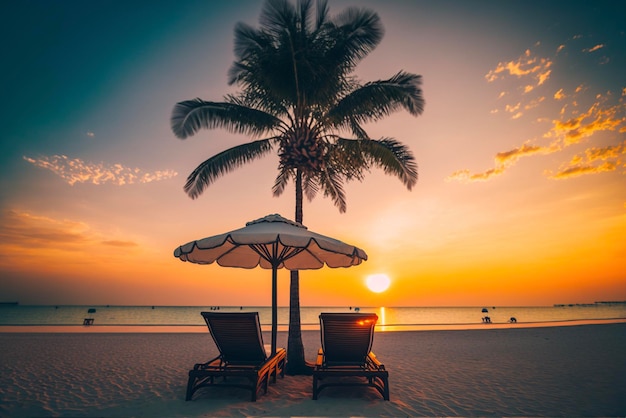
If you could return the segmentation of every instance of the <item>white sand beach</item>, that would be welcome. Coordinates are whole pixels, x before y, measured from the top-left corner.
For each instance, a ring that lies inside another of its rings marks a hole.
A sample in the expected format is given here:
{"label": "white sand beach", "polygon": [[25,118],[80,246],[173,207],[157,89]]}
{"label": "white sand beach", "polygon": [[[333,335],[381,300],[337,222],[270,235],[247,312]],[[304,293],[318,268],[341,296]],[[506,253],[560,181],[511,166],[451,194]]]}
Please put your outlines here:
{"label": "white sand beach", "polygon": [[[391,401],[386,402],[371,388],[326,389],[315,402],[311,398],[311,376],[288,376],[271,386],[267,395],[260,394],[257,402],[249,402],[247,392],[238,389],[210,388],[200,390],[189,403],[184,400],[188,370],[196,363],[206,360],[217,352],[208,333],[0,333],[0,417],[188,417],[233,416],[626,416],[626,323],[558,327],[479,330],[376,332],[374,351],[390,372]],[[319,345],[319,331],[302,331],[307,358],[312,360]],[[286,346],[286,332],[279,332],[279,345]]]}

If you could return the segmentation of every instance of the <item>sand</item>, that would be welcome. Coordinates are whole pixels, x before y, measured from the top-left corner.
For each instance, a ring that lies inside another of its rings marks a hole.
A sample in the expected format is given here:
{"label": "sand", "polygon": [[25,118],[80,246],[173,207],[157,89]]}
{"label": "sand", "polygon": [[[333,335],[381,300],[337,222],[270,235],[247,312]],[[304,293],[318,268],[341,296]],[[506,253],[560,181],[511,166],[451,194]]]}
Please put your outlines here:
{"label": "sand", "polygon": [[[479,330],[376,332],[373,349],[390,372],[391,401],[385,402],[376,391],[368,388],[326,389],[317,401],[311,400],[311,376],[285,376],[255,403],[249,402],[248,392],[229,388],[209,388],[200,390],[189,403],[184,400],[188,368],[215,355],[216,350],[208,334],[188,333],[0,333],[0,417],[76,416],[81,417],[190,417],[213,416],[587,416],[626,416],[626,323],[558,327]],[[313,359],[319,344],[319,331],[303,331],[303,340],[307,358]],[[279,332],[278,345],[286,346],[286,332]]]}

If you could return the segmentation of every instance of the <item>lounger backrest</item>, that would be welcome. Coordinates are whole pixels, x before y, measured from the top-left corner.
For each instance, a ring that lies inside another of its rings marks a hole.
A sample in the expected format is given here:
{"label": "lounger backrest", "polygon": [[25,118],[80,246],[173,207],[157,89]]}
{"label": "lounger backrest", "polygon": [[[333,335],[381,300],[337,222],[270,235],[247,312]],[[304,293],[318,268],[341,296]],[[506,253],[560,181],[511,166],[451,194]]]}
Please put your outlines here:
{"label": "lounger backrest", "polygon": [[374,328],[378,318],[376,314],[372,313],[321,313],[320,318],[322,349],[324,353],[324,360],[327,365],[357,365],[364,364],[373,344]]}
{"label": "lounger backrest", "polygon": [[218,349],[224,361],[229,364],[240,365],[255,365],[264,362],[267,358],[263,342],[258,312],[216,313],[218,312],[201,312]]}

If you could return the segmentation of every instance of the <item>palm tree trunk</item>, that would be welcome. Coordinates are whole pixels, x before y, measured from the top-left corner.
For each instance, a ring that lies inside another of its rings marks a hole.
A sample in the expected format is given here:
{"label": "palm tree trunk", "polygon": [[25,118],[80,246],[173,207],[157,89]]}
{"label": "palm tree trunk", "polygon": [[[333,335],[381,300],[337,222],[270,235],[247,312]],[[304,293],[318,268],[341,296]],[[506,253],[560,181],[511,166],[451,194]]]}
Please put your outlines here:
{"label": "palm tree trunk", "polygon": [[[288,338],[287,357],[286,373],[290,375],[307,374],[311,374],[311,368],[307,366],[305,361],[301,330],[301,324],[299,294],[299,271],[290,271],[290,308]],[[295,218],[296,222],[302,223],[303,190],[302,189],[302,173],[297,169],[296,178],[296,201]]]}

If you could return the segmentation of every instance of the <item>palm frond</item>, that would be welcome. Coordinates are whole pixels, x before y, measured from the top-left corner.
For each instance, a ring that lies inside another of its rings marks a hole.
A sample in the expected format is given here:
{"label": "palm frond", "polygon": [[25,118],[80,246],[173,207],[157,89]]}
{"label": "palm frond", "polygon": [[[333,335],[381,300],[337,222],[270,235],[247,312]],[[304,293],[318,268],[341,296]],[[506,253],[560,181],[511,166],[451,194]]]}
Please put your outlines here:
{"label": "palm frond", "polygon": [[233,170],[265,155],[272,151],[272,142],[275,138],[267,138],[236,146],[221,152],[215,155],[202,163],[188,176],[187,181],[184,187],[185,192],[193,199],[197,198],[203,191],[219,177]]}
{"label": "palm frond", "polygon": [[217,128],[223,128],[233,133],[240,133],[255,136],[268,132],[280,125],[281,120],[266,112],[240,105],[224,102],[208,102],[198,99],[179,102],[174,107],[171,117],[171,128],[176,136],[183,139],[194,134],[202,128],[210,129]]}
{"label": "palm frond", "polygon": [[345,193],[343,187],[343,181],[341,175],[330,168],[320,173],[319,181],[325,197],[330,197],[333,202],[338,208],[341,213],[345,213],[347,209],[347,205]]}
{"label": "palm frond", "polygon": [[245,59],[248,56],[259,51],[265,50],[269,46],[270,40],[263,33],[243,22],[240,22],[235,25],[234,34],[235,35],[234,48],[235,57],[239,60]]}
{"label": "palm frond", "polygon": [[328,21],[329,9],[327,0],[318,0],[316,7],[316,12],[315,31],[319,31],[326,23]]}
{"label": "palm frond", "polygon": [[307,173],[303,174],[303,190],[306,196],[308,201],[312,201],[315,197],[319,191],[319,187],[318,183],[316,179],[317,176],[312,176]]}
{"label": "palm frond", "polygon": [[264,4],[259,21],[262,29],[271,33],[275,36],[279,36],[286,32],[295,33],[298,20],[297,12],[294,6],[287,0],[267,0]]}
{"label": "palm frond", "polygon": [[273,196],[277,197],[281,195],[284,191],[289,181],[293,176],[293,172],[289,169],[281,165],[279,169],[279,173],[275,180],[274,184],[272,188]]}
{"label": "palm frond", "polygon": [[358,152],[362,153],[362,161],[364,161],[368,168],[372,166],[382,168],[385,173],[398,177],[409,190],[416,184],[418,177],[418,167],[412,152],[404,145],[395,139],[389,138],[385,138],[380,140],[359,140],[341,139],[337,142],[340,143],[344,150],[349,150],[353,154]]}
{"label": "palm frond", "polygon": [[420,86],[421,82],[421,76],[404,72],[400,72],[387,80],[381,80],[367,83],[344,97],[328,112],[328,118],[336,126],[342,126],[353,127],[365,122],[375,121],[402,107],[414,115],[418,115],[423,112],[425,103]]}
{"label": "palm frond", "polygon": [[336,42],[333,48],[332,54],[337,58],[341,57],[348,69],[352,69],[379,44],[384,35],[384,29],[377,13],[370,10],[351,7],[338,14],[334,20],[336,29],[332,35]]}

